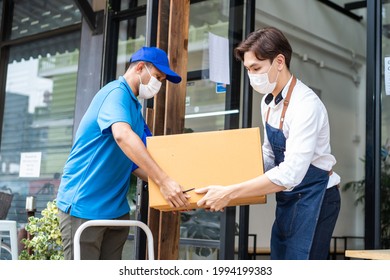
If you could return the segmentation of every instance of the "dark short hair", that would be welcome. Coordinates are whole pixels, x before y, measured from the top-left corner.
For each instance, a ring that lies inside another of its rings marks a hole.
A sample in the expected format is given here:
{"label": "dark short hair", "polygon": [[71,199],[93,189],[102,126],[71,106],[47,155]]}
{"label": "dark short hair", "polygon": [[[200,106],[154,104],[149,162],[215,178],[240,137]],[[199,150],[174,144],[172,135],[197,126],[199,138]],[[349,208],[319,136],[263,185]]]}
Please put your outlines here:
{"label": "dark short hair", "polygon": [[[132,68],[133,67],[140,62],[142,62],[140,61],[136,61],[134,62],[130,62],[129,64],[129,68]],[[147,67],[153,67],[151,66],[155,67],[153,64],[153,63],[148,62],[144,61],[142,61]]]}
{"label": "dark short hair", "polygon": [[292,54],[292,49],[290,44],[287,39],[281,31],[276,28],[272,27],[266,27],[257,30],[249,34],[247,38],[236,47],[234,51],[234,54],[236,58],[242,61],[244,60],[244,54],[249,51],[253,52],[259,60],[265,60],[270,59],[271,63],[277,55],[282,54],[285,58],[285,62],[288,68],[290,67],[290,63]]}

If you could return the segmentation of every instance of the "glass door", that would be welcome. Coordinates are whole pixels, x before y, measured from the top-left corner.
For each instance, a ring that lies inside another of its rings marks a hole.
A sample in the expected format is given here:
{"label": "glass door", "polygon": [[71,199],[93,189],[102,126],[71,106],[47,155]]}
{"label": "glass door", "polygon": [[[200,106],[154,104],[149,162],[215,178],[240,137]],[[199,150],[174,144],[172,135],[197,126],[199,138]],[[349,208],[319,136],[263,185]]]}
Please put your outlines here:
{"label": "glass door", "polygon": [[[240,112],[239,108],[240,100],[240,75],[235,80],[231,79],[236,70],[241,74],[241,65],[236,66],[232,52],[233,46],[232,42],[241,41],[242,25],[235,22],[242,22],[243,1],[206,0],[208,1],[191,1],[189,25],[188,66],[184,133],[214,131],[238,128]],[[229,240],[234,240],[235,231],[230,228],[228,232],[224,230],[228,223],[234,225],[235,213],[228,215],[217,212],[205,212],[202,208],[194,211],[185,212],[181,213],[181,222],[180,259],[211,259],[228,258],[227,247],[234,245]],[[237,35],[241,38],[232,38]]]}
{"label": "glass door", "polygon": [[384,85],[382,86],[381,99],[382,103],[381,150],[381,205],[380,207],[381,219],[380,223],[381,227],[380,232],[381,234],[382,248],[390,248],[390,155],[389,157],[390,149],[390,3],[383,1],[382,8],[382,53]]}

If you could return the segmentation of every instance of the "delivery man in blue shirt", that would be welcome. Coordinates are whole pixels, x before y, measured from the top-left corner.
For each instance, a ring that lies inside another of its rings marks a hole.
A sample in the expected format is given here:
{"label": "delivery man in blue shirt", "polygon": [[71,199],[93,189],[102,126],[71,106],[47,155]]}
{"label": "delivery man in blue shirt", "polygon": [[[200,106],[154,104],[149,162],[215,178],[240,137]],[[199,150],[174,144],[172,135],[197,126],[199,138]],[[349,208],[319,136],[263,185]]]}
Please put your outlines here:
{"label": "delivery man in blue shirt", "polygon": [[[145,181],[151,179],[160,187],[160,191],[171,207],[184,207],[188,205],[189,195],[182,192],[182,187],[165,173],[150,156],[142,140],[145,132],[145,124],[141,111],[142,106],[137,98],[148,99],[154,97],[160,89],[163,79],[177,84],[181,81],[181,77],[170,69],[168,58],[163,50],[153,47],[143,47],[132,55],[129,67],[123,76],[105,86],[96,94],[81,121],[76,134],[74,144],[64,168],[57,198],[57,204],[59,209],[60,225],[65,255],[65,259],[73,259],[73,238],[78,227],[87,220],[102,219],[129,219],[129,206],[126,197],[130,183],[131,172]],[[121,259],[122,250],[128,236],[129,228],[117,227],[90,227],[85,230],[81,237],[81,259]]]}

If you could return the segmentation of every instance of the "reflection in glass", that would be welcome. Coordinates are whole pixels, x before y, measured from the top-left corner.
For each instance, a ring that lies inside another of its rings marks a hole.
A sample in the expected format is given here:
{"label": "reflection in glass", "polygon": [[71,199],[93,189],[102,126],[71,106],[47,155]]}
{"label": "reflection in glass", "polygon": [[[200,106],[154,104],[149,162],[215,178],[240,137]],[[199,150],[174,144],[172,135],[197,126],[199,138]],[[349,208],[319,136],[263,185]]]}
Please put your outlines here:
{"label": "reflection in glass", "polygon": [[187,84],[186,105],[185,126],[186,132],[197,132],[208,131],[223,130],[224,126],[225,114],[232,113],[225,111],[225,92],[218,93],[216,87],[216,83],[206,79],[204,80],[200,80],[189,82]]}
{"label": "reflection in glass", "polygon": [[208,37],[209,32],[228,39],[228,29],[229,19],[228,15],[229,1],[215,0],[212,1],[205,1],[190,5],[189,39],[188,52],[188,71],[205,70],[209,68],[208,63]]}
{"label": "reflection in glass", "polygon": [[[43,57],[39,56],[25,60],[13,60],[9,62],[7,72],[5,105],[0,154],[0,187],[10,188],[15,196],[8,214],[8,219],[15,220],[19,223],[26,222],[25,200],[27,196],[36,196],[38,216],[41,210],[45,208],[48,201],[55,198],[63,166],[69,154],[72,142],[73,121],[75,102],[75,98],[79,51],[77,49],[71,52],[60,53]],[[21,177],[21,167],[29,169],[29,163],[21,162],[21,155],[29,152],[40,153],[41,157],[40,162],[31,162],[35,165],[40,163],[39,177]],[[11,54],[17,50],[17,48],[11,48]]]}
{"label": "reflection in glass", "polygon": [[145,45],[146,21],[146,16],[142,16],[135,19],[120,22],[119,33],[118,49],[117,64],[117,69],[116,78],[119,76],[124,74],[127,65],[132,54],[133,53],[140,48]]}
{"label": "reflection in glass", "polygon": [[13,17],[11,39],[13,39],[46,31],[70,25],[81,21],[81,14],[73,0],[52,1],[46,0],[19,0],[14,2],[14,13]]}
{"label": "reflection in glass", "polygon": [[212,81],[208,80],[209,64],[209,45],[208,43],[209,33],[228,39],[229,13],[229,1],[214,0],[212,1],[206,1],[195,3],[190,6],[190,12],[188,58],[188,72],[195,71],[200,71],[200,75],[199,80],[192,80],[187,83],[186,103],[185,124],[185,132],[195,132],[221,130],[225,129],[225,114],[238,113],[238,111],[230,112],[226,111],[226,85],[219,85]]}

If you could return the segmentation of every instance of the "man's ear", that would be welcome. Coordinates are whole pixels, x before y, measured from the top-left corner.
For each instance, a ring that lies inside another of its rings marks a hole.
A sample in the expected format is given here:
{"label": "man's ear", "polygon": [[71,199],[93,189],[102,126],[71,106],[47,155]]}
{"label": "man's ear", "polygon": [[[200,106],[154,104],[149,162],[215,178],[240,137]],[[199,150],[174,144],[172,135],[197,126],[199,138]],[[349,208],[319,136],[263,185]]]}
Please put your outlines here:
{"label": "man's ear", "polygon": [[141,72],[145,64],[143,61],[140,61],[136,66],[136,72]]}
{"label": "man's ear", "polygon": [[278,71],[282,71],[285,65],[285,58],[283,54],[278,54],[280,55],[277,55],[275,59],[277,64],[277,67]]}

